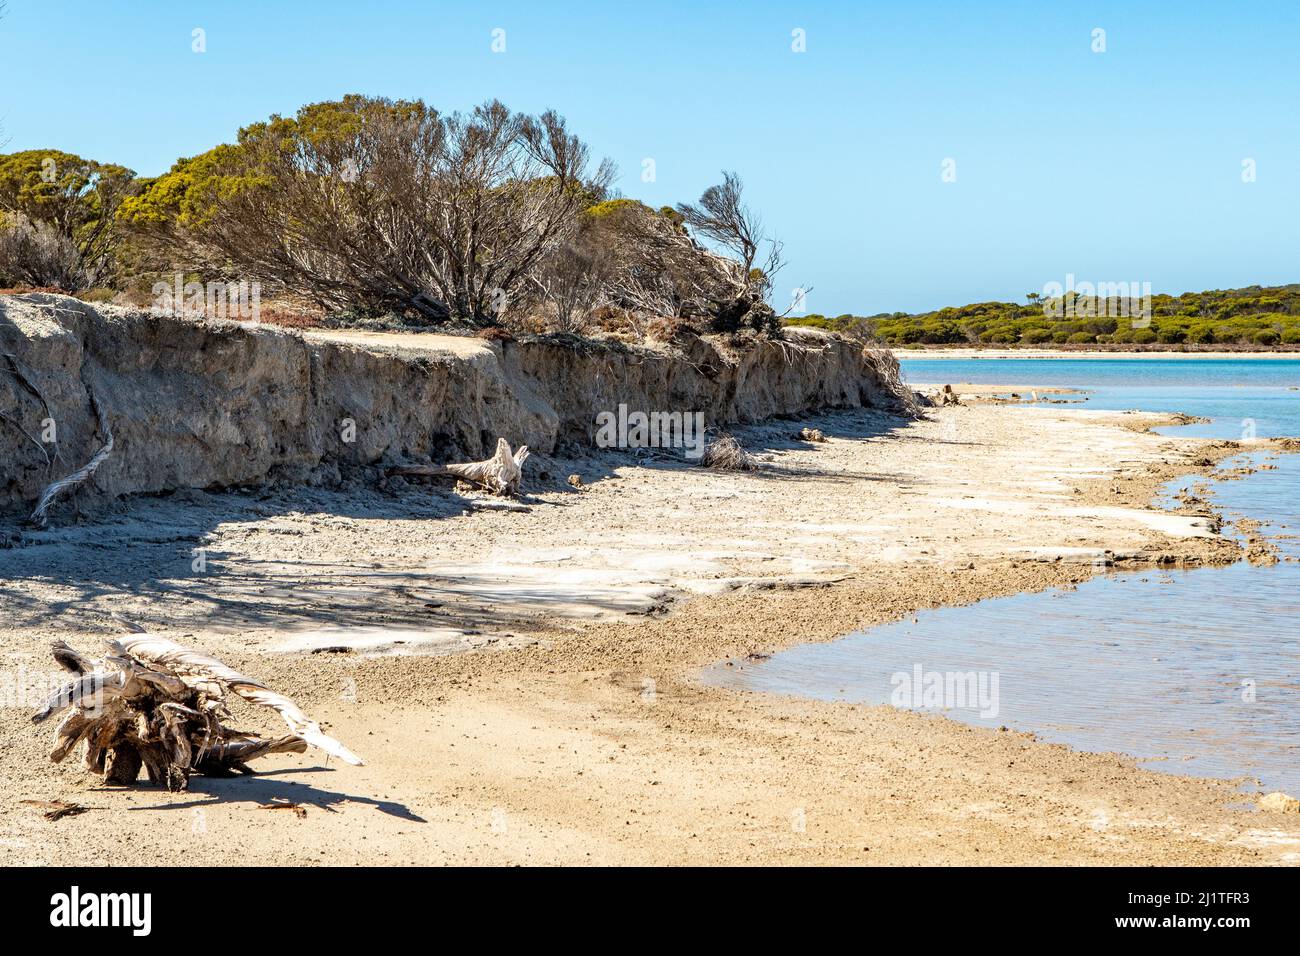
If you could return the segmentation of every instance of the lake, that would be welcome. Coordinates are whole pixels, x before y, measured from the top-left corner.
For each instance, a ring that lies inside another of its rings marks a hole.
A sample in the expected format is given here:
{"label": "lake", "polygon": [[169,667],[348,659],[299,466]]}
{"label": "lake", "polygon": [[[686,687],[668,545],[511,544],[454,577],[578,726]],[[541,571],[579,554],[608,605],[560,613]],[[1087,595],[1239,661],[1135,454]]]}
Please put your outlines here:
{"label": "lake", "polygon": [[[795,646],[764,661],[715,665],[703,674],[707,682],[740,689],[933,710],[972,724],[1013,727],[1084,750],[1128,752],[1154,769],[1239,779],[1245,787],[1300,792],[1300,562],[1258,568],[1243,561],[1231,566],[1180,571],[1151,570],[1101,575],[1075,588],[991,599],[970,606],[919,612],[914,618],[847,635],[836,642]],[[960,383],[1079,388],[1084,407],[1180,412],[1210,418],[1211,422],[1160,430],[1205,437],[1300,436],[1300,361],[1279,359],[902,359],[904,376],[910,383]],[[1211,482],[1212,502],[1228,517],[1255,517],[1268,535],[1300,534],[1300,455],[1284,455],[1269,469],[1239,480]],[[1284,555],[1300,557],[1298,542],[1281,536],[1276,542]],[[1186,479],[1165,485],[1162,501],[1193,481]],[[1265,457],[1246,453],[1226,465]]]}

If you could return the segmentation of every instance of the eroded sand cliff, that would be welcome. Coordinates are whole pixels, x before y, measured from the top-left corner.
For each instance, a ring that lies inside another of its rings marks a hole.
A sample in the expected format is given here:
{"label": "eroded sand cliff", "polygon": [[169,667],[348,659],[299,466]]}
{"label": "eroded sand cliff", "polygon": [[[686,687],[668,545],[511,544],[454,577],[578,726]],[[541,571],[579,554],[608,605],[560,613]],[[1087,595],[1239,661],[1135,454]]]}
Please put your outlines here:
{"label": "eroded sand cliff", "polygon": [[[103,406],[115,438],[114,452],[78,496],[85,505],[105,496],[249,485],[273,479],[315,483],[337,477],[339,470],[407,460],[485,457],[500,436],[548,454],[562,442],[591,443],[597,413],[625,403],[632,409],[703,412],[708,425],[742,423],[819,408],[871,405],[887,400],[859,347],[813,330],[793,330],[785,343],[762,342],[734,354],[719,340],[690,337],[667,346],[630,347],[537,340],[500,343],[454,336],[313,332],[308,334],[245,323],[192,321],[89,305],[61,295],[0,296],[0,349],[9,374],[0,374],[0,431],[0,510],[17,511],[34,501],[46,484],[83,464],[101,444],[90,396]],[[52,420],[58,442],[43,441]]]}

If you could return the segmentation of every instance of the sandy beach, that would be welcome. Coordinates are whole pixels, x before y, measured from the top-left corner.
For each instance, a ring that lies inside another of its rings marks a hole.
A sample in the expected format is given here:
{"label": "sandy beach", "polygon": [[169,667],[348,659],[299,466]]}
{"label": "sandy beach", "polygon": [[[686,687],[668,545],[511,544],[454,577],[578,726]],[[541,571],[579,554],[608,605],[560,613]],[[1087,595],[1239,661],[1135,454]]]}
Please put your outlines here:
{"label": "sandy beach", "polygon": [[[1161,479],[1210,470],[1235,447],[1148,433],[1156,417],[1049,406],[1018,408],[976,404],[931,410],[929,421],[907,423],[862,409],[758,425],[736,432],[765,461],[759,474],[717,473],[675,462],[608,456],[535,462],[553,481],[516,503],[453,493],[447,483],[138,497],[100,521],[45,533],[48,543],[4,552],[2,637],[9,664],[44,674],[55,638],[89,651],[120,630],[114,611],[287,691],[367,762],[362,768],[327,764],[317,753],[268,757],[255,778],[193,779],[188,793],[102,787],[74,759],[49,763],[49,728],[32,726],[22,705],[0,710],[0,863],[18,866],[113,862],[308,865],[454,863],[1280,864],[1300,860],[1300,817],[1245,809],[1232,782],[1152,773],[1123,755],[1078,753],[1019,732],[975,729],[932,714],[723,691],[697,682],[699,668],[900,618],[918,610],[1023,590],[1073,586],[1107,564],[1225,562],[1239,556],[1210,513],[1156,511],[1151,501]],[[20,800],[76,800],[91,811],[51,823]],[[306,816],[258,809],[278,798],[302,803]],[[803,424],[824,429],[825,445],[791,440]],[[247,707],[235,713],[251,730],[275,727]],[[567,474],[582,475],[582,487],[554,490]],[[192,570],[194,548],[206,554],[206,571]]]}

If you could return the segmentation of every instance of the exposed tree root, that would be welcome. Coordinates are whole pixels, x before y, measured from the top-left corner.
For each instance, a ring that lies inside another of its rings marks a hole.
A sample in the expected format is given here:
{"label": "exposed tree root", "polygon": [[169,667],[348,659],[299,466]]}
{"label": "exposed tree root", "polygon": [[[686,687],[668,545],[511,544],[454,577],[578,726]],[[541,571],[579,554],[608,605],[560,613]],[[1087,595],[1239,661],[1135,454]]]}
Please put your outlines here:
{"label": "exposed tree root", "polygon": [[[82,740],[86,742],[85,766],[112,784],[133,785],[143,768],[151,782],[175,790],[185,790],[191,775],[225,776],[252,772],[247,762],[275,752],[304,752],[309,743],[354,765],[363,762],[335,739],[327,735],[288,698],[208,657],[156,636],[138,633],[108,644],[112,653],[93,661],[60,641],[53,646],[54,659],[77,678],[56,692],[32,718],[36,724],[66,710],[56,730],[51,760],[61,762]],[[279,712],[292,734],[268,740],[226,726],[229,715],[225,701],[229,693]]]}
{"label": "exposed tree root", "polygon": [[[22,371],[14,355],[4,351],[0,356],[5,362],[4,370],[10,373],[21,388],[35,398],[41,405],[47,418],[51,416],[48,402],[40,391],[32,383]],[[52,469],[55,461],[61,459],[57,440],[52,443],[55,455],[51,456],[44,443],[26,430],[19,421],[8,415],[0,413],[0,419],[8,422],[36,446],[41,452],[46,461],[47,469]]]}
{"label": "exposed tree root", "polygon": [[872,368],[882,386],[894,400],[900,412],[912,419],[920,419],[924,417],[923,407],[916,393],[903,380],[898,360],[891,350],[866,346],[863,350],[863,357]]}
{"label": "exposed tree root", "polygon": [[93,394],[88,390],[91,404],[97,415],[99,431],[104,437],[104,444],[84,466],[71,474],[48,485],[42,493],[29,521],[40,527],[45,527],[48,522],[48,510],[60,494],[69,489],[74,488],[89,479],[112,452],[114,445],[114,440],[105,410],[96,401]]}

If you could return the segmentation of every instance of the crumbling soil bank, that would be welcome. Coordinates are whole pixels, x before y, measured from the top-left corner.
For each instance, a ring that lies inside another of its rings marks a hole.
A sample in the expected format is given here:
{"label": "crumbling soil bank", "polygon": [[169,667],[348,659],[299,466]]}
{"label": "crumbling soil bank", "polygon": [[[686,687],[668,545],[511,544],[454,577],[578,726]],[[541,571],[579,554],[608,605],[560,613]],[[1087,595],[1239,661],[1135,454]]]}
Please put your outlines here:
{"label": "crumbling soil bank", "polygon": [[597,413],[626,403],[629,409],[703,412],[707,425],[742,423],[819,408],[873,406],[888,399],[858,346],[814,330],[794,330],[784,342],[761,341],[736,354],[721,340],[691,337],[668,346],[631,347],[545,340],[498,342],[459,337],[287,331],[248,323],[193,321],[91,305],[55,294],[0,297],[0,429],[8,434],[0,449],[0,510],[22,513],[48,483],[85,463],[103,443],[91,397],[104,408],[116,442],[112,454],[79,494],[80,499],[255,484],[270,480],[327,481],[345,468],[407,461],[483,458],[500,437],[548,454],[561,442],[591,443]]}

